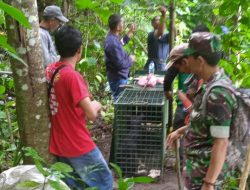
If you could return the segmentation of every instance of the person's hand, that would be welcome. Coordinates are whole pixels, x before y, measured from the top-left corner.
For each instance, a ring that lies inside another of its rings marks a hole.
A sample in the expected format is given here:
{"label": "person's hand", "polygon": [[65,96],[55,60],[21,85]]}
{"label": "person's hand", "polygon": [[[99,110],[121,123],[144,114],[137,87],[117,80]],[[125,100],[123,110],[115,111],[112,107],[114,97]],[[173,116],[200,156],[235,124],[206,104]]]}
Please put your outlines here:
{"label": "person's hand", "polygon": [[95,100],[94,99],[91,103],[91,104],[94,109],[95,110],[100,111],[102,107],[101,103]]}
{"label": "person's hand", "polygon": [[136,57],[135,55],[129,55],[129,57],[133,63],[134,61],[135,63]]}
{"label": "person's hand", "polygon": [[159,10],[164,17],[165,15],[167,10],[165,6],[161,6],[159,9]]}
{"label": "person's hand", "polygon": [[136,30],[136,24],[135,23],[131,23],[129,28],[129,32],[134,33]]}
{"label": "person's hand", "polygon": [[172,148],[176,147],[174,146],[177,139],[181,139],[180,138],[182,134],[180,132],[179,134],[179,129],[169,134],[166,140],[166,146]]}
{"label": "person's hand", "polygon": [[165,94],[166,99],[171,100],[173,100],[173,95],[172,91],[166,91]]}

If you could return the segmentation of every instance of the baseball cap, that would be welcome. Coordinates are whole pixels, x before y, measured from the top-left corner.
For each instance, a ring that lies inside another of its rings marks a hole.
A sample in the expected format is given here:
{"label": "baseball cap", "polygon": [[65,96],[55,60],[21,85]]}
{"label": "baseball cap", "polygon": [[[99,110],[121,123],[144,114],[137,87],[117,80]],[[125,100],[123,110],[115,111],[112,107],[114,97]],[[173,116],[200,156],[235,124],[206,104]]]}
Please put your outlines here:
{"label": "baseball cap", "polygon": [[221,52],[221,47],[220,38],[216,35],[212,33],[208,32],[196,32],[192,34],[191,34],[188,45],[188,47],[185,51],[185,54],[186,56],[191,55],[195,53],[206,54],[217,53]]}
{"label": "baseball cap", "polygon": [[169,68],[175,63],[183,57],[185,56],[185,51],[188,47],[188,44],[187,43],[183,43],[183,44],[178,45],[174,47],[171,51],[168,60],[169,58],[169,61],[167,65],[167,69]]}
{"label": "baseball cap", "polygon": [[64,17],[60,8],[60,7],[53,5],[49,6],[47,6],[44,10],[44,11],[43,15],[47,17],[52,17],[56,18],[62,22],[66,23],[66,22],[70,21],[65,17]]}

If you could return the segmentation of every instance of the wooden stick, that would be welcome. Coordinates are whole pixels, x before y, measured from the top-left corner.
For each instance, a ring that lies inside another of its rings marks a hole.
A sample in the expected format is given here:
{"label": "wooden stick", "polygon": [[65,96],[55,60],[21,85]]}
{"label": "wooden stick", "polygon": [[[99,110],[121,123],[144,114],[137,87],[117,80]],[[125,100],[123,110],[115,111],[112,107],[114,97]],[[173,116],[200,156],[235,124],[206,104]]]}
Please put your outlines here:
{"label": "wooden stick", "polygon": [[250,142],[248,145],[248,150],[245,162],[244,161],[244,166],[242,174],[240,180],[239,190],[245,190],[246,184],[246,183],[248,176],[250,168]]}
{"label": "wooden stick", "polygon": [[177,175],[179,190],[183,190],[182,179],[181,174],[181,170],[180,161],[181,163],[180,158],[180,150],[179,152],[180,148],[180,140],[178,139],[175,144],[176,146],[176,150],[175,148],[176,152],[176,161],[177,171]]}

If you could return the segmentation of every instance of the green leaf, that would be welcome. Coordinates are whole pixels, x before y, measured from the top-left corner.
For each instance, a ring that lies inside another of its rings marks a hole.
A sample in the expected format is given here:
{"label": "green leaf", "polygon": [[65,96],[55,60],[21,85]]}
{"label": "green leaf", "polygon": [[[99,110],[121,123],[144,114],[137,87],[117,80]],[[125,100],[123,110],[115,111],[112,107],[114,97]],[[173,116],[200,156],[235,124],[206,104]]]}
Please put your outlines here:
{"label": "green leaf", "polygon": [[51,167],[52,170],[58,171],[62,173],[68,173],[73,172],[73,171],[72,167],[67,164],[61,162],[58,162],[54,163]]}
{"label": "green leaf", "polygon": [[111,0],[109,1],[117,4],[120,4],[124,2],[124,0]]}
{"label": "green leaf", "polygon": [[13,58],[24,64],[26,66],[28,65],[24,62],[25,61],[21,59],[17,54],[14,48],[10,46],[7,42],[7,37],[4,35],[0,35],[0,47],[2,48]]}
{"label": "green leaf", "polygon": [[96,75],[96,79],[97,79],[99,83],[102,83],[102,79],[100,75]]}
{"label": "green leaf", "polygon": [[4,49],[10,52],[15,53],[16,53],[15,49],[10,46],[7,42],[7,37],[6,36],[1,34],[0,37],[0,46]]}
{"label": "green leaf", "polygon": [[98,6],[98,3],[96,2],[91,1],[93,0],[76,0],[76,5],[78,9],[92,9]]}
{"label": "green leaf", "polygon": [[155,179],[152,178],[147,176],[142,176],[138,177],[130,178],[126,181],[130,182],[139,183],[150,183],[155,182]]}
{"label": "green leaf", "polygon": [[26,180],[28,181],[25,181],[18,183],[16,187],[19,188],[35,188],[41,185],[41,184],[35,181],[30,180]]}
{"label": "green leaf", "polygon": [[59,181],[50,180],[50,178],[48,181],[51,187],[55,189],[56,190],[70,190],[70,188],[63,184]]}
{"label": "green leaf", "polygon": [[5,119],[6,117],[6,113],[4,111],[0,111],[0,119]]}
{"label": "green leaf", "polygon": [[112,163],[109,164],[113,167],[113,168],[117,174],[119,178],[122,178],[122,171],[120,167],[116,164]]}
{"label": "green leaf", "polygon": [[22,12],[16,8],[9,5],[1,1],[0,2],[0,9],[2,9],[6,13],[19,22],[20,24],[29,29],[31,29],[30,23],[28,21],[26,17],[23,13],[24,12]]}
{"label": "green leaf", "polygon": [[99,188],[95,187],[90,187],[86,188],[83,189],[87,190],[99,190]]}
{"label": "green leaf", "polygon": [[15,54],[8,51],[6,52],[13,58],[17,60],[23,64],[23,65],[27,66],[26,62],[18,56]]}
{"label": "green leaf", "polygon": [[250,88],[250,76],[249,76],[245,78],[244,78],[242,82],[241,86],[245,88]]}
{"label": "green leaf", "polygon": [[5,93],[6,88],[4,87],[6,86],[0,86],[0,95]]}
{"label": "green leaf", "polygon": [[98,15],[104,23],[108,23],[108,19],[109,17],[112,13],[110,10],[101,8],[97,8],[96,10],[95,8],[95,12],[99,14]]}
{"label": "green leaf", "polygon": [[128,190],[128,183],[126,183],[123,179],[119,179],[118,182],[118,184],[119,190]]}

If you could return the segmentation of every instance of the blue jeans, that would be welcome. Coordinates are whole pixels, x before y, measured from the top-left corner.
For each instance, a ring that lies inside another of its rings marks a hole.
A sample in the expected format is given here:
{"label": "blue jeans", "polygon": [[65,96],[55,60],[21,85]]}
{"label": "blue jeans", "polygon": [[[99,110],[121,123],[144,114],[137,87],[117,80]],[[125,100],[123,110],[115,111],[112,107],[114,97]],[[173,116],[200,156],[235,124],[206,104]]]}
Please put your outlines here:
{"label": "blue jeans", "polygon": [[127,84],[127,81],[129,80],[125,79],[121,79],[115,82],[109,82],[110,87],[114,101],[117,100],[117,99],[119,95],[123,90],[124,88],[119,87],[120,85]]}
{"label": "blue jeans", "polygon": [[[99,149],[95,147],[95,149],[86,154],[82,155],[78,157],[71,158],[61,157],[57,157],[58,161],[65,163],[71,166],[74,170],[73,176],[77,178],[80,178],[83,182],[85,184],[90,187],[96,187],[100,190],[112,190],[113,188],[113,179],[112,174],[108,166]],[[79,183],[71,178],[67,177],[65,179],[66,184],[73,189],[82,190],[84,189],[84,185]]]}

